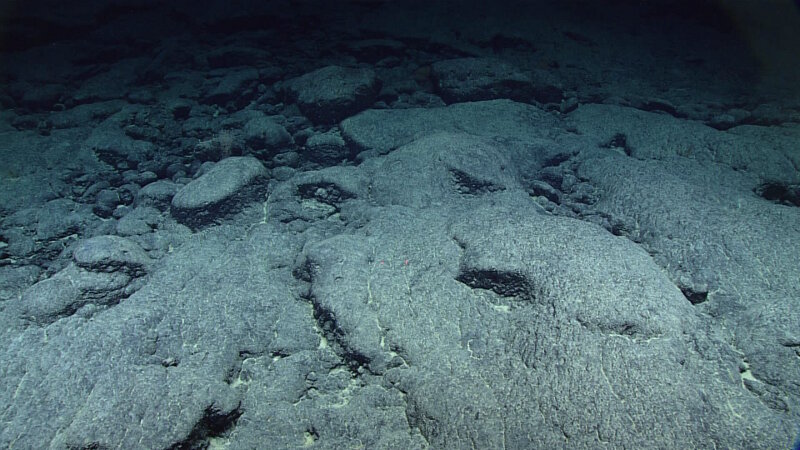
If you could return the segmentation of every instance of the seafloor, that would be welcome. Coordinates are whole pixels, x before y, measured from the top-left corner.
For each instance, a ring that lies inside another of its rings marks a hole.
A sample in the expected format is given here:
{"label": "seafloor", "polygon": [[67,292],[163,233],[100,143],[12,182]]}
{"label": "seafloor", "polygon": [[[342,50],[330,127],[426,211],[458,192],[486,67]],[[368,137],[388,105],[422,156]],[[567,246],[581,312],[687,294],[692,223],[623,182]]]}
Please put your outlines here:
{"label": "seafloor", "polygon": [[0,449],[789,449],[800,424],[800,10],[792,1],[317,1],[12,1],[0,4]]}

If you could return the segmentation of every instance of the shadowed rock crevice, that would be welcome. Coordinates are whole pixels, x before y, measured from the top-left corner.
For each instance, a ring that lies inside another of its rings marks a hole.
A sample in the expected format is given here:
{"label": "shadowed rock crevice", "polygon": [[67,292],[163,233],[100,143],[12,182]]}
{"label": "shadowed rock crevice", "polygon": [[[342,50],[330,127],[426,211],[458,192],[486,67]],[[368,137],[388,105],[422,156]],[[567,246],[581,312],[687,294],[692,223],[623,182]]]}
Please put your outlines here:
{"label": "shadowed rock crevice", "polygon": [[174,445],[169,447],[170,450],[192,450],[205,448],[209,448],[212,439],[223,437],[235,427],[237,421],[242,414],[242,410],[238,407],[230,411],[223,411],[214,405],[211,405],[206,408],[200,421],[197,422],[189,435],[184,441],[178,442]]}
{"label": "shadowed rock crevice", "polygon": [[684,295],[693,305],[697,305],[705,302],[708,298],[708,290],[703,290],[695,288],[687,287],[680,287],[681,291]]}
{"label": "shadowed rock crevice", "polygon": [[616,133],[611,139],[604,143],[600,145],[601,148],[605,148],[613,150],[618,151],[628,156],[632,156],[632,150],[627,141],[626,135],[622,133]]}
{"label": "shadowed rock crevice", "polygon": [[505,190],[505,188],[490,181],[482,180],[463,171],[453,168],[449,168],[450,172],[457,191],[464,195],[472,195],[472,196]]}
{"label": "shadowed rock crevice", "polygon": [[800,184],[791,184],[775,182],[760,184],[755,190],[756,194],[765,199],[775,203],[790,206],[800,206]]}
{"label": "shadowed rock crevice", "polygon": [[364,369],[368,369],[371,359],[367,356],[349,347],[345,338],[346,331],[341,328],[337,322],[336,314],[311,298],[314,309],[314,318],[317,323],[320,332],[334,351],[342,360],[353,374],[357,376]]}
{"label": "shadowed rock crevice", "polygon": [[535,300],[529,281],[522,274],[511,272],[505,272],[497,270],[462,269],[456,279],[460,282],[475,289],[484,289],[489,290],[503,297],[513,297],[530,301]]}

